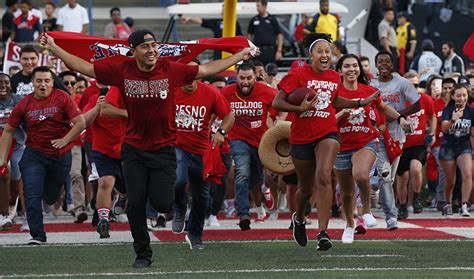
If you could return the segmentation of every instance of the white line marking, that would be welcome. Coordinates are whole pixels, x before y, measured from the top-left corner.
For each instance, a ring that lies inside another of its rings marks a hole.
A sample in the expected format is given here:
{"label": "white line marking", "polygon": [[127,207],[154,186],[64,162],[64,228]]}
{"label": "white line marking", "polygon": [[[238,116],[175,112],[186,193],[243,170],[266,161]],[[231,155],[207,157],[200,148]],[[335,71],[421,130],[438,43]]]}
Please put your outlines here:
{"label": "white line marking", "polygon": [[405,257],[404,255],[386,254],[378,254],[380,255],[374,254],[369,254],[365,255],[323,255],[320,257],[325,258],[374,258],[391,257]]}
{"label": "white line marking", "polygon": [[58,277],[95,276],[93,277],[102,276],[138,276],[161,275],[172,275],[195,274],[209,274],[232,273],[255,273],[270,272],[277,273],[300,272],[336,271],[396,271],[400,270],[405,271],[474,271],[474,267],[443,267],[421,268],[400,268],[396,267],[392,268],[388,267],[389,268],[302,268],[280,269],[254,269],[232,270],[187,270],[181,271],[159,272],[145,272],[141,273],[135,272],[115,273],[111,272],[107,273],[76,273],[44,274],[22,274],[0,275],[4,278],[17,278],[36,277],[34,278],[43,277]]}

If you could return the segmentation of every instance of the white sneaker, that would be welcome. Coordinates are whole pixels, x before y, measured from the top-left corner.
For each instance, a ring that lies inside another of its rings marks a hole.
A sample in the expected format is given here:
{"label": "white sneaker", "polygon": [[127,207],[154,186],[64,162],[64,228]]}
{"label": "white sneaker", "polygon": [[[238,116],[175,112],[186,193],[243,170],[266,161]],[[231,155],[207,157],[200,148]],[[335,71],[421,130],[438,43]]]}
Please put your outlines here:
{"label": "white sneaker", "polygon": [[20,228],[20,231],[23,232],[30,231],[30,229],[25,215],[25,219],[24,219],[22,224]]}
{"label": "white sneaker", "polygon": [[156,220],[154,220],[151,218],[147,218],[147,229],[150,231],[157,231],[159,230],[156,224]]}
{"label": "white sneaker", "polygon": [[414,215],[414,207],[410,205],[410,206],[407,207],[407,209],[409,213],[413,213]]}
{"label": "white sneaker", "polygon": [[266,211],[263,205],[262,205],[258,207],[257,208],[257,221],[263,222],[265,219],[267,215]]}
{"label": "white sneaker", "polygon": [[8,216],[10,220],[13,220],[15,218],[17,211],[17,207],[19,199],[20,198],[17,198],[15,204],[16,205],[10,206],[9,207],[9,216]]}
{"label": "white sneaker", "polygon": [[343,244],[349,244],[353,243],[354,239],[354,228],[348,227],[347,226],[344,230],[343,234],[341,239]]}
{"label": "white sneaker", "polygon": [[217,216],[211,214],[209,217],[208,224],[208,226],[213,227],[220,227],[219,220],[218,222]]}
{"label": "white sneaker", "polygon": [[280,194],[279,201],[279,210],[282,211],[287,209],[287,198],[286,194]]}
{"label": "white sneaker", "polygon": [[74,209],[74,208],[73,204],[67,204],[67,212],[72,213]]}
{"label": "white sneaker", "polygon": [[371,213],[367,213],[362,216],[362,217],[367,227],[373,227],[377,226],[377,221],[373,216]]}
{"label": "white sneaker", "polygon": [[8,218],[10,217],[8,216],[0,215],[0,230],[6,231],[10,229],[12,225],[12,220]]}
{"label": "white sneaker", "polygon": [[466,217],[470,217],[469,208],[467,204],[468,203],[463,203],[461,207],[460,214],[461,216]]}

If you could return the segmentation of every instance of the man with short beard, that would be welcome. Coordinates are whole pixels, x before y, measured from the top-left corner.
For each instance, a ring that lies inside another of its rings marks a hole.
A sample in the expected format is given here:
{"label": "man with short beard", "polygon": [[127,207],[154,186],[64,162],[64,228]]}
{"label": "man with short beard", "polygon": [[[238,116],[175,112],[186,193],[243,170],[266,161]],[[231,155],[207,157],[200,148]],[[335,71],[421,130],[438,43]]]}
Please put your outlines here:
{"label": "man with short beard", "polygon": [[267,129],[266,122],[268,110],[271,106],[276,93],[274,89],[262,83],[256,81],[256,72],[255,68],[252,64],[244,63],[237,70],[237,83],[223,88],[222,93],[230,103],[235,119],[234,127],[229,133],[229,138],[232,156],[235,164],[235,170],[234,183],[239,219],[239,226],[243,232],[250,229],[249,203],[249,190],[253,187],[262,185],[264,177],[263,167],[258,156],[258,146],[262,136]]}
{"label": "man with short beard", "polygon": [[441,69],[440,73],[444,75],[444,74],[455,73],[455,72],[459,73],[464,76],[464,74],[465,69],[463,60],[455,51],[455,47],[454,43],[450,41],[447,41],[442,44],[442,52],[445,58],[442,69]]}

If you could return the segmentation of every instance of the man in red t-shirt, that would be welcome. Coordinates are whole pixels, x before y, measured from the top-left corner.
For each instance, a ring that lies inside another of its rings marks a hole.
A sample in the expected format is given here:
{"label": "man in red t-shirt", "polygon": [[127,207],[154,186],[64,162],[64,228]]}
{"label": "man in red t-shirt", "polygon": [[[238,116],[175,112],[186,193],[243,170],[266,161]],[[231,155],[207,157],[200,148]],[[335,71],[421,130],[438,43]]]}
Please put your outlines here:
{"label": "man in red t-shirt", "polygon": [[[195,80],[191,85],[187,85],[175,89],[176,110],[177,140],[176,154],[177,158],[177,178],[175,189],[174,217],[172,224],[172,232],[181,234],[184,230],[187,205],[188,201],[186,187],[189,182],[192,199],[192,205],[190,213],[187,234],[185,238],[191,249],[203,249],[202,234],[205,219],[210,199],[210,188],[209,183],[204,181],[203,174],[203,157],[210,143],[209,121],[214,113],[222,122],[217,133],[213,135],[213,144],[221,145],[233,125],[234,119],[229,104],[219,91],[211,85],[202,83]],[[189,65],[198,65],[195,61]]]}
{"label": "man in red t-shirt", "polygon": [[176,175],[176,155],[175,151],[176,139],[175,106],[174,89],[191,83],[195,80],[218,73],[242,60],[251,59],[250,48],[245,48],[235,55],[222,60],[213,61],[203,65],[187,65],[160,59],[154,34],[148,30],[139,30],[134,32],[129,36],[128,41],[131,48],[129,53],[135,58],[118,62],[102,63],[91,63],[65,51],[55,43],[53,38],[45,33],[41,39],[41,44],[52,52],[67,64],[83,74],[97,79],[98,83],[119,87],[126,107],[129,119],[127,125],[121,157],[128,198],[128,208],[127,212],[134,243],[134,248],[137,255],[133,267],[138,268],[150,267],[151,263],[152,252],[146,224],[146,204],[148,200],[157,212],[169,212],[172,208]]}
{"label": "man in red t-shirt", "polygon": [[28,223],[32,238],[28,244],[37,245],[47,242],[43,224],[42,205],[43,200],[48,204],[53,205],[58,198],[61,187],[65,182],[71,166],[71,157],[72,141],[85,129],[85,120],[77,106],[68,94],[58,89],[53,89],[53,74],[48,67],[42,66],[33,69],[33,80],[34,92],[24,97],[13,110],[8,120],[0,141],[0,166],[6,165],[7,149],[11,146],[13,133],[22,124],[26,129],[27,135],[26,148],[19,164],[24,186],[24,192]]}
{"label": "man in red t-shirt", "polygon": [[229,138],[232,156],[235,164],[234,185],[239,218],[239,226],[243,232],[250,229],[249,203],[249,190],[253,187],[260,187],[264,179],[263,167],[258,156],[258,147],[260,140],[267,128],[266,124],[268,111],[271,108],[276,92],[273,88],[256,81],[256,71],[254,65],[247,63],[243,63],[237,70],[237,83],[223,88],[222,93],[229,102],[235,118],[235,123],[233,128],[229,133]]}

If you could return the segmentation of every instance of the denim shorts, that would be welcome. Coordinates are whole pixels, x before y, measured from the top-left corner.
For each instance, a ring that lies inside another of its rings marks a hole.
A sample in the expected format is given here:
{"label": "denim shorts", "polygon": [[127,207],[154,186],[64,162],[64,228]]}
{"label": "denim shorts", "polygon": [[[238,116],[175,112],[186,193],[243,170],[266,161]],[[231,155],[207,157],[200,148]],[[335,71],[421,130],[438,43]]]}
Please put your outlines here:
{"label": "denim shorts", "polygon": [[325,139],[333,139],[340,143],[340,139],[338,133],[334,132],[326,135],[320,138],[313,142],[306,144],[291,144],[291,156],[293,159],[304,160],[308,160],[312,161],[315,160],[314,150],[315,148],[319,143],[320,142]]}
{"label": "denim shorts", "polygon": [[351,169],[353,165],[351,160],[353,155],[359,151],[360,150],[368,150],[372,151],[376,156],[377,154],[377,144],[375,140],[373,140],[366,144],[365,146],[358,150],[352,150],[340,152],[336,155],[336,159],[334,163],[334,167],[332,167],[336,170],[340,170]]}
{"label": "denim shorts", "polygon": [[461,155],[466,153],[471,154],[472,154],[472,149],[469,142],[465,142],[467,143],[457,144],[441,145],[439,153],[439,160],[444,161],[454,161]]}

